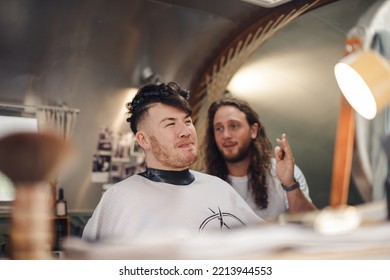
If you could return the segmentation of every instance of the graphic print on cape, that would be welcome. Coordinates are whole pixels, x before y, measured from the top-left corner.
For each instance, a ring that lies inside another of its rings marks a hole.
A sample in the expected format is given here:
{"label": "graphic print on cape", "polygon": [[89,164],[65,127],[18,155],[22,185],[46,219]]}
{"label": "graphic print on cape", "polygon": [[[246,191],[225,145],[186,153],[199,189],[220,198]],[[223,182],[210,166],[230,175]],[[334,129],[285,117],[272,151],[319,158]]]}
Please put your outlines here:
{"label": "graphic print on cape", "polygon": [[208,228],[206,227],[209,225],[214,225],[211,227],[215,228],[215,223],[218,223],[221,230],[221,231],[225,229],[230,229],[237,226],[237,222],[241,224],[241,225],[245,225],[245,223],[240,219],[236,216],[230,213],[228,213],[222,212],[220,208],[218,206],[218,210],[217,212],[213,210],[210,207],[209,209],[213,214],[204,220],[201,224],[199,228],[200,233],[201,232]]}

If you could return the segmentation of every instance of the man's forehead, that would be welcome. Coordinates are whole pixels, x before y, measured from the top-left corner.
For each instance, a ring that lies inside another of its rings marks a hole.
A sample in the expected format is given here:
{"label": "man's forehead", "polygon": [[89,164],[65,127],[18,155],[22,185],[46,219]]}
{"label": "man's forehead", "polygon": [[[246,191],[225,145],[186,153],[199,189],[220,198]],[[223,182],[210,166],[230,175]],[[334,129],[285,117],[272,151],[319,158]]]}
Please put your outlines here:
{"label": "man's forehead", "polygon": [[214,116],[214,123],[221,121],[238,120],[245,120],[246,118],[246,116],[244,112],[243,112],[238,108],[235,106],[226,105],[219,107]]}
{"label": "man's forehead", "polygon": [[189,116],[188,113],[181,109],[174,106],[169,105],[161,103],[155,103],[150,106],[148,112],[150,117],[157,122],[159,122],[164,119],[169,118],[181,118]]}

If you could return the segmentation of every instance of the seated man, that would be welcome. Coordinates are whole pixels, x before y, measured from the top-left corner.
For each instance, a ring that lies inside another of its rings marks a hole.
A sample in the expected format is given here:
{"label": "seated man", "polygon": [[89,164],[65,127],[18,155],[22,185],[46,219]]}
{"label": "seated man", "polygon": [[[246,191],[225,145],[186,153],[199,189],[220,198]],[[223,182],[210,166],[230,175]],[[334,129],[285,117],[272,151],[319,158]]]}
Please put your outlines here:
{"label": "seated man", "polygon": [[132,102],[126,105],[131,115],[128,119],[131,128],[139,144],[144,151],[147,168],[145,172],[134,175],[112,186],[106,191],[85,228],[83,234],[83,239],[90,240],[107,240],[124,241],[159,232],[185,231],[190,232],[203,232],[216,229],[220,231],[246,225],[258,224],[263,222],[229,184],[216,177],[188,169],[197,160],[198,154],[197,135],[191,117],[192,112],[188,102],[189,93],[179,87],[176,83],[171,82],[167,84],[143,86],[137,93]]}
{"label": "seated man", "polygon": [[207,173],[217,176],[230,183],[255,211],[259,216],[268,221],[276,220],[280,214],[287,212],[293,214],[316,210],[309,196],[309,190],[304,175],[295,163],[291,149],[285,134],[277,141],[278,145],[275,150],[273,159],[272,145],[269,140],[256,112],[245,101],[234,98],[224,98],[211,104],[208,113],[208,124],[205,142],[206,165]]}

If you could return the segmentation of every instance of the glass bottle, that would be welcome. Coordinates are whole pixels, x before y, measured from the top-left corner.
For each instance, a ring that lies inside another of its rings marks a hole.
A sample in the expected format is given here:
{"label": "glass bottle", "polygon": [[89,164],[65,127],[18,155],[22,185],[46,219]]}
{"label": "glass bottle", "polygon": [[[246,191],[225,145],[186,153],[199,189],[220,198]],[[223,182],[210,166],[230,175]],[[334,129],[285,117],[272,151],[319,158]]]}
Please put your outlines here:
{"label": "glass bottle", "polygon": [[67,214],[67,203],[65,199],[64,198],[64,192],[63,188],[60,188],[58,192],[58,198],[56,201],[56,216],[66,216]]}

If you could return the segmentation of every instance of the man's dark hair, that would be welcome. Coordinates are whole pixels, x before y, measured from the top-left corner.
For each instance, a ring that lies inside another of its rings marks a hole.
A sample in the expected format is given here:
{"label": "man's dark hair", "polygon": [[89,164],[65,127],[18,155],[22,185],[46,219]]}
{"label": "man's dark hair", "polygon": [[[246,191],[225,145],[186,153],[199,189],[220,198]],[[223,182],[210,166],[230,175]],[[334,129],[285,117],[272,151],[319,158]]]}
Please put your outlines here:
{"label": "man's dark hair", "polygon": [[272,149],[272,145],[267,136],[264,127],[260,121],[257,113],[251,108],[247,102],[232,97],[228,97],[216,101],[211,104],[208,111],[208,125],[205,140],[205,163],[207,173],[214,175],[230,183],[228,177],[229,174],[227,166],[223,157],[217,147],[215,139],[213,123],[215,114],[218,109],[223,106],[234,106],[244,113],[250,126],[256,123],[259,125],[258,133],[255,139],[252,139],[249,150],[250,158],[250,165],[248,169],[248,179],[249,189],[254,198],[256,205],[261,209],[267,208],[268,204],[268,198],[266,182],[266,175],[269,171],[271,167]]}
{"label": "man's dark hair", "polygon": [[175,107],[184,111],[190,115],[192,114],[192,110],[188,102],[189,96],[189,92],[186,90],[181,88],[177,83],[173,82],[169,82],[168,84],[152,84],[146,85],[140,88],[132,101],[126,104],[130,117],[126,119],[130,123],[130,127],[134,134],[136,134],[138,130],[138,124],[144,119],[147,114],[148,110],[152,104],[156,103],[160,103],[171,106]]}

